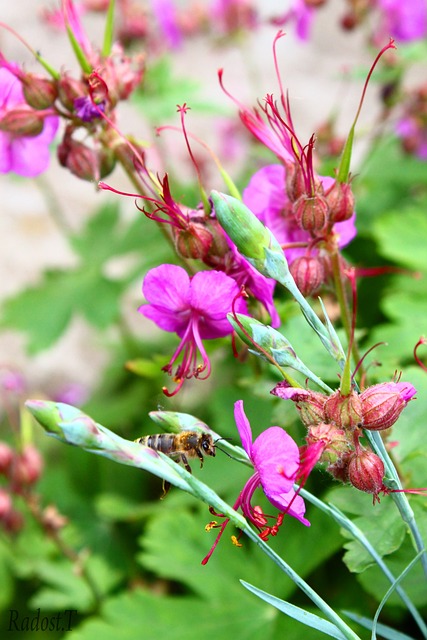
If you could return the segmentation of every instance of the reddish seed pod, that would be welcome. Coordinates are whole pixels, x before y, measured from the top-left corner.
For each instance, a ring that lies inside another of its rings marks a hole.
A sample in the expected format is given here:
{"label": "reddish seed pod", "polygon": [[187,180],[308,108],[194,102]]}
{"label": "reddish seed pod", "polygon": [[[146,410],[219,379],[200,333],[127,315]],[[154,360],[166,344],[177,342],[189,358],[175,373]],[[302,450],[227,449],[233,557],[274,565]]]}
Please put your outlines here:
{"label": "reddish seed pod", "polygon": [[290,271],[301,293],[306,297],[314,295],[320,288],[325,281],[325,272],[324,263],[321,258],[312,256],[301,256],[293,261],[290,266]]}
{"label": "reddish seed pod", "polygon": [[389,428],[396,422],[407,403],[413,396],[416,392],[415,388],[409,383],[400,383],[388,382],[374,385],[364,390],[360,396],[362,406],[363,428],[370,430],[383,430]]}
{"label": "reddish seed pod", "polygon": [[362,424],[362,407],[359,394],[353,391],[348,396],[342,396],[339,391],[337,391],[329,397],[325,404],[325,412],[327,420],[334,423],[338,426],[344,429],[354,429]]}
{"label": "reddish seed pod", "polygon": [[337,180],[331,190],[327,193],[326,197],[330,210],[330,221],[336,223],[348,220],[354,213],[355,200],[350,183],[340,183]]}
{"label": "reddish seed pod", "polygon": [[323,195],[317,194],[313,196],[308,196],[304,194],[294,203],[293,211],[297,224],[304,230],[314,234],[323,230],[326,226],[328,222],[329,210],[329,206],[327,200]]}
{"label": "reddish seed pod", "polygon": [[8,111],[0,120],[0,130],[6,132],[11,135],[17,137],[30,137],[39,135],[43,131],[44,121],[43,117],[34,110],[28,107],[23,107]]}
{"label": "reddish seed pod", "polygon": [[348,478],[351,484],[358,489],[364,492],[376,495],[380,492],[383,486],[383,480],[385,471],[383,462],[376,454],[371,451],[364,449],[358,453],[354,453],[351,457],[348,466]]}

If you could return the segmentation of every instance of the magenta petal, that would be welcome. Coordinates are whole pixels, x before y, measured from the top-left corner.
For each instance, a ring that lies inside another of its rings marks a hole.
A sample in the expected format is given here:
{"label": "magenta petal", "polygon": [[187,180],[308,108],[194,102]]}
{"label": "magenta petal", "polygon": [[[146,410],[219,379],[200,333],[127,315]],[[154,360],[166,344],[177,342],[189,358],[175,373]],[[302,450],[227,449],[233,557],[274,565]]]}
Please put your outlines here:
{"label": "magenta petal", "polygon": [[43,131],[38,136],[28,137],[21,137],[11,140],[10,145],[10,149],[11,165],[10,170],[24,177],[34,177],[40,174],[46,170],[50,161],[50,154],[49,145],[55,134],[59,124],[59,119],[55,116],[45,118]]}
{"label": "magenta petal", "polygon": [[142,291],[147,301],[156,307],[167,312],[178,312],[189,308],[190,304],[190,279],[187,273],[183,268],[176,265],[164,264],[150,270],[146,275],[144,279]]}
{"label": "magenta petal", "polygon": [[138,308],[139,313],[148,319],[152,320],[158,327],[165,331],[177,333],[181,338],[183,336],[188,326],[190,312],[178,314],[174,312],[163,309],[160,309],[154,305],[147,304],[149,305],[144,305]]}
{"label": "magenta petal", "polygon": [[239,290],[235,281],[224,273],[217,271],[200,271],[195,274],[191,281],[191,305],[193,309],[198,309],[204,316],[219,317],[224,317],[231,309],[231,304],[234,297],[238,294]]}
{"label": "magenta petal", "polygon": [[310,522],[304,517],[305,510],[306,510],[303,498],[295,493],[293,488],[287,492],[277,495],[270,495],[266,494],[270,502],[278,509],[287,513],[286,514],[296,518],[302,522],[305,526],[310,526]]}
{"label": "magenta petal", "polygon": [[243,406],[243,401],[239,399],[234,405],[234,417],[239,434],[241,439],[242,445],[248,456],[251,458],[252,440],[252,433],[250,424],[245,414]]}
{"label": "magenta petal", "polygon": [[396,387],[404,401],[407,402],[413,398],[413,397],[417,392],[416,388],[410,383],[408,382],[398,382],[397,384],[396,382]]}
{"label": "magenta petal", "polygon": [[281,495],[288,492],[292,487],[294,483],[296,474],[299,468],[299,450],[297,445],[284,429],[275,426],[269,428],[263,432],[257,437],[252,446],[252,460],[257,471],[258,471],[263,489],[267,496],[278,500]]}

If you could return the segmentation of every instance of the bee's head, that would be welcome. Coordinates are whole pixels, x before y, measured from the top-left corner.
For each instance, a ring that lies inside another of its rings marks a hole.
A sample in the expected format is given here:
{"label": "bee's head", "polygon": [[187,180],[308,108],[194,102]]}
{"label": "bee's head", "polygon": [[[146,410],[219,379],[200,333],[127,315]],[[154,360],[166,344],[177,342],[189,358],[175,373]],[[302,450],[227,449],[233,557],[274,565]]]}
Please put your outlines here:
{"label": "bee's head", "polygon": [[215,448],[215,444],[213,440],[211,435],[207,434],[203,434],[201,444],[201,448],[204,454],[207,455],[215,457],[216,453]]}

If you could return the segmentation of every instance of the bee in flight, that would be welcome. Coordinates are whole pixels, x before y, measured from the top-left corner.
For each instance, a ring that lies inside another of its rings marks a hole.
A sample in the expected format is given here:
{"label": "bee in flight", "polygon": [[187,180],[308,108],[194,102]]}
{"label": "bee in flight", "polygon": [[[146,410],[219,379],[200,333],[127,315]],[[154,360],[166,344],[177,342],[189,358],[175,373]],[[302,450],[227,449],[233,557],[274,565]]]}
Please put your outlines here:
{"label": "bee in flight", "polygon": [[[138,438],[135,442],[162,453],[175,460],[182,463],[187,471],[191,473],[191,468],[187,458],[199,458],[201,467],[203,467],[204,457],[207,455],[215,457],[215,444],[210,434],[193,431],[183,431],[178,434],[168,433],[149,435]],[[162,499],[166,495],[171,484],[164,480],[163,487],[163,494]]]}

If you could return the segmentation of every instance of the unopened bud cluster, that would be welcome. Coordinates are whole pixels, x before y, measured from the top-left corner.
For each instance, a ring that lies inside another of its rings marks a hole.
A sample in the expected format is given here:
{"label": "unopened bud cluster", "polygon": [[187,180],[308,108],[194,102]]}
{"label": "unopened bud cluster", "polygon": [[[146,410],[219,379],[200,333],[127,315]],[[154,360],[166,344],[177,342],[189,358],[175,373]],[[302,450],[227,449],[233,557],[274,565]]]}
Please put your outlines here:
{"label": "unopened bud cluster", "polygon": [[343,482],[349,482],[359,490],[373,494],[375,499],[383,488],[384,465],[381,459],[373,452],[360,444],[359,439],[363,435],[362,429],[378,431],[388,429],[396,422],[404,408],[417,392],[410,383],[389,382],[377,384],[367,388],[361,394],[351,391],[347,396],[341,395],[339,390],[329,396],[304,389],[289,388],[286,383],[279,383],[272,391],[273,395],[286,399],[291,399],[295,404],[303,423],[307,428],[307,448],[316,448],[320,453],[317,461],[325,463],[328,471],[334,478]]}
{"label": "unopened bud cluster", "polygon": [[21,512],[14,507],[13,501],[13,497],[18,495],[25,496],[31,489],[41,476],[43,464],[40,454],[36,448],[30,445],[26,446],[22,452],[17,452],[4,442],[0,442],[0,477],[4,478],[6,482],[5,485],[0,487],[0,525],[7,533],[17,533],[24,526],[24,518]]}
{"label": "unopened bud cluster", "polygon": [[[334,243],[334,235],[333,228],[334,224],[348,220],[353,216],[355,199],[350,184],[336,181],[326,190],[318,176],[314,175],[307,185],[306,174],[298,162],[287,162],[285,186],[288,201],[285,205],[283,215],[287,218],[289,225],[300,229],[308,234],[313,239],[308,243],[307,254],[292,261],[290,265],[290,269],[298,287],[304,296],[315,295],[319,290],[331,277],[332,272],[328,256],[328,250]],[[315,247],[316,251],[312,252],[310,247]]]}
{"label": "unopened bud cluster", "polygon": [[43,131],[45,117],[58,115],[67,123],[62,141],[58,147],[58,157],[61,165],[67,168],[71,173],[84,180],[97,181],[111,173],[115,164],[115,138],[110,123],[116,123],[114,109],[119,101],[127,99],[131,93],[141,83],[144,67],[143,57],[139,55],[132,58],[125,55],[120,47],[116,46],[107,58],[93,51],[94,59],[90,61],[94,71],[77,78],[62,70],[55,79],[27,72],[14,65],[8,65],[9,69],[21,83],[25,102],[12,108],[0,117],[0,131],[6,132],[13,137],[29,137],[38,135]]}

